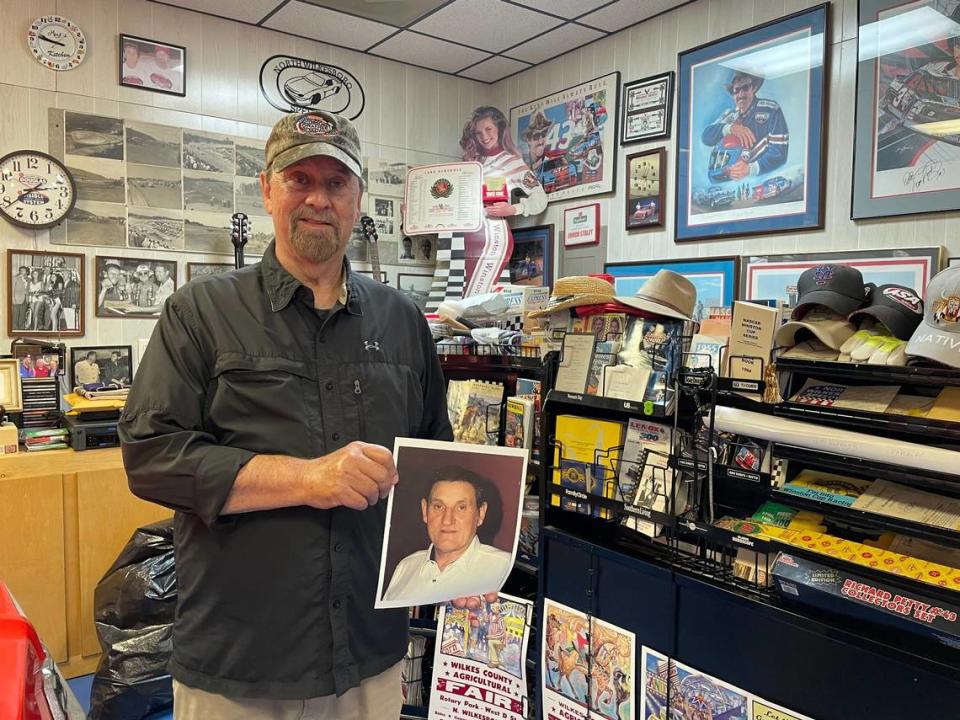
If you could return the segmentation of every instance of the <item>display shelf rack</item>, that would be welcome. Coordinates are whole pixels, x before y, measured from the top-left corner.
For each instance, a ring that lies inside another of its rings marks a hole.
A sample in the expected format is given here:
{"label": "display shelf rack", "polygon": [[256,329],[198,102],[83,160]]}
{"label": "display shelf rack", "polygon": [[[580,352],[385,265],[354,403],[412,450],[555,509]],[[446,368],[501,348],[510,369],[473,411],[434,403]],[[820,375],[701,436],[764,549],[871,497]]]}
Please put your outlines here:
{"label": "display shelf rack", "polygon": [[960,443],[960,423],[941,421],[903,415],[870,412],[830,407],[821,407],[789,402],[785,402],[773,407],[773,413],[778,416],[807,422],[820,423],[857,432],[872,432],[927,444],[933,439],[943,442]]}
{"label": "display shelf rack", "polygon": [[429,708],[404,704],[401,709],[400,720],[425,720],[428,716],[428,709]]}
{"label": "display shelf rack", "polygon": [[663,406],[637,401],[632,401],[582,393],[570,393],[556,390],[552,390],[547,395],[546,402],[568,408],[585,409],[592,411],[598,411],[607,415],[618,415],[622,417],[642,417],[657,422],[665,423],[673,421],[673,414],[665,412]]}
{"label": "display shelf rack", "polygon": [[860,381],[864,383],[921,386],[960,386],[960,370],[939,366],[891,366],[862,363],[847,363],[843,362],[800,360],[781,357],[776,360],[777,370],[834,380],[846,379]]}

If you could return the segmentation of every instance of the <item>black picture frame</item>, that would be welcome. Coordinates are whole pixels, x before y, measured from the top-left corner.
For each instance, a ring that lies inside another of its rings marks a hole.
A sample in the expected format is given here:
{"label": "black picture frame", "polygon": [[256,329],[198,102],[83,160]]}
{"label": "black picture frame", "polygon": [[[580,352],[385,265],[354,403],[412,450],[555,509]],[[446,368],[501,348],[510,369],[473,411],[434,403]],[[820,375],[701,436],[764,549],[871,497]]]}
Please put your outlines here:
{"label": "black picture frame", "polygon": [[[667,72],[623,84],[621,99],[621,144],[624,145],[670,138],[671,131],[675,82],[675,72],[671,70]],[[637,126],[650,125],[650,130],[642,130]]]}
{"label": "black picture frame", "polygon": [[[118,68],[118,81],[121,86],[184,97],[186,93],[187,65],[185,47],[131,35],[120,33],[119,37]],[[129,47],[136,48],[138,55],[135,66],[130,66],[127,62],[126,52]],[[165,59],[162,64],[157,58],[158,52],[163,52]]]}
{"label": "black picture frame", "polygon": [[[69,372],[70,388],[78,387],[76,368],[78,362],[85,361],[90,352],[96,355],[95,361],[99,368],[99,382],[83,384],[85,389],[99,389],[107,387],[129,388],[132,384],[134,375],[132,345],[104,345],[102,346],[80,346],[70,347],[70,359]],[[121,370],[126,370],[122,377],[115,377],[107,378],[109,365],[112,361],[112,353],[119,353],[121,360],[125,360],[125,366],[120,366]],[[111,382],[115,380],[120,382]]]}
{"label": "black picture frame", "polygon": [[[652,228],[663,228],[665,224],[666,149],[662,147],[632,154],[626,157],[626,184],[625,227],[627,231],[642,230]],[[656,192],[649,194],[635,191],[637,187],[634,182],[635,169],[642,164],[653,168],[656,175]]]}
{"label": "black picture frame", "polygon": [[[515,285],[552,286],[553,282],[554,230],[554,224],[540,225],[513,229],[512,233],[514,242],[512,254],[508,260],[508,268],[510,275],[510,282]],[[538,253],[542,259],[539,275],[530,275],[530,267],[524,268],[522,263],[531,260],[535,263]],[[530,252],[523,252],[527,248],[533,248],[532,259]],[[536,281],[536,277],[541,277],[540,282]]]}
{"label": "black picture frame", "polygon": [[[114,319],[132,318],[159,319],[164,301],[178,288],[178,261],[172,260],[97,255],[95,259],[94,306],[96,317]],[[159,267],[166,271],[166,277],[161,281],[155,273]]]}
{"label": "black picture frame", "polygon": [[[78,253],[37,251],[22,249],[8,249],[7,254],[7,330],[10,337],[24,336],[33,337],[78,337],[84,335],[86,285],[84,275],[86,256]],[[22,276],[21,269],[27,270],[26,277]]]}

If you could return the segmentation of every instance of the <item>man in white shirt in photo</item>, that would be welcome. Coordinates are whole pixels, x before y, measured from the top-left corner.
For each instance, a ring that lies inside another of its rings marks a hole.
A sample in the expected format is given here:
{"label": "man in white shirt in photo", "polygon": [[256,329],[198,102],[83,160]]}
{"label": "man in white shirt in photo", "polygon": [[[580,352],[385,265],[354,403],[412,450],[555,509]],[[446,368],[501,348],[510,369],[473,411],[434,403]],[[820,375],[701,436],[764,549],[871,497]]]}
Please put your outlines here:
{"label": "man in white shirt in photo", "polygon": [[488,509],[487,493],[495,491],[490,481],[471,471],[454,466],[437,470],[427,495],[421,501],[421,512],[431,544],[427,549],[412,553],[400,561],[384,594],[383,601],[403,601],[411,605],[435,603],[499,590],[512,568],[512,554],[480,542],[476,531],[485,521]]}

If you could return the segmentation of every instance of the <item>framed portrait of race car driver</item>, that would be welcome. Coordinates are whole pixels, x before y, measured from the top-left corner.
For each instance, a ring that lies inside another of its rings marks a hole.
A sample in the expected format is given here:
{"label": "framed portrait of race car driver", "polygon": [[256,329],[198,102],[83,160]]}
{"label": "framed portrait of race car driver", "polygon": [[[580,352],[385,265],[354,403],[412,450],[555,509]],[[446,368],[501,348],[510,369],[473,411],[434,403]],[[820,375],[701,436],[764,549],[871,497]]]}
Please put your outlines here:
{"label": "framed portrait of race car driver", "polygon": [[823,172],[827,50],[829,46],[829,4],[819,5],[678,54],[678,118],[675,232],[677,242],[733,236],[818,229],[823,228]]}
{"label": "framed portrait of race car driver", "polygon": [[181,96],[185,96],[186,65],[186,48],[130,35],[119,34],[119,82],[122,86]]}
{"label": "framed portrait of race car driver", "polygon": [[960,65],[960,0],[859,0],[859,58],[857,78],[854,170],[851,217],[857,219],[960,209]]}

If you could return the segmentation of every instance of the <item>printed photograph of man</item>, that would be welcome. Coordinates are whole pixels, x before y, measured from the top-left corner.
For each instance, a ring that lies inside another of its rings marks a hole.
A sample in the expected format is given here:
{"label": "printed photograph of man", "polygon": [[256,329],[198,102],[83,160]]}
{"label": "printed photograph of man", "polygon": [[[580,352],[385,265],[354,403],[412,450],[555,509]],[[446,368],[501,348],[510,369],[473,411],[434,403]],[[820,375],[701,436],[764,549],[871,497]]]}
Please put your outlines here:
{"label": "printed photograph of man", "polygon": [[526,460],[523,450],[425,441],[415,441],[416,447],[404,447],[408,440],[398,440],[395,454],[400,480],[390,497],[377,607],[401,607],[434,603],[497,592],[511,571],[515,555]]}

